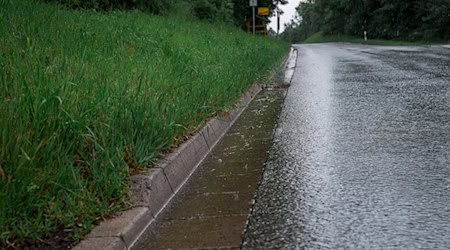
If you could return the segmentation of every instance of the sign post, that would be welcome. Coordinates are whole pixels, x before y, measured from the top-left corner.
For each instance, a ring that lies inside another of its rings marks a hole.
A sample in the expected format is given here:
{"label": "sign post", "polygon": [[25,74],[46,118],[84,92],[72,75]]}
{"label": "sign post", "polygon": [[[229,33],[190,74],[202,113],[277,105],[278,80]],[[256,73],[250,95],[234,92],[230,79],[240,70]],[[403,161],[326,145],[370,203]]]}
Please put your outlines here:
{"label": "sign post", "polygon": [[281,9],[278,8],[278,5],[277,7],[277,11],[276,9],[277,15],[277,38],[279,38],[280,22],[280,16],[282,13]]}
{"label": "sign post", "polygon": [[279,38],[280,22],[280,15],[284,14],[284,12],[280,9],[279,4],[284,5],[288,3],[288,1],[284,0],[276,0],[276,4],[277,20],[277,38]]}
{"label": "sign post", "polygon": [[252,13],[253,25],[252,23],[253,29],[253,34],[254,36],[256,32],[255,28],[256,16],[255,9],[257,6],[258,5],[257,0],[249,0],[249,4],[251,8],[252,6]]}
{"label": "sign post", "polygon": [[277,0],[276,4],[277,20],[277,31],[276,36],[278,40],[279,37],[280,21],[280,13],[279,4],[279,0]]}

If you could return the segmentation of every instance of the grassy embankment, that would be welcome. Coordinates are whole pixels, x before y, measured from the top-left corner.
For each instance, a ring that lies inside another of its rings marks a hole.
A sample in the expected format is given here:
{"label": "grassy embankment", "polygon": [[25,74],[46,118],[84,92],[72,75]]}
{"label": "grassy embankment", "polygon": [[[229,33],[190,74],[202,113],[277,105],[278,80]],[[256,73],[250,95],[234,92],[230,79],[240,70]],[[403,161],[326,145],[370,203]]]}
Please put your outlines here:
{"label": "grassy embankment", "polygon": [[277,64],[289,48],[287,44],[245,34],[238,29],[152,16],[139,12],[116,12],[105,14],[89,11],[72,11],[24,0],[0,0],[0,229],[0,246],[25,240],[40,241],[50,238],[55,234],[77,238],[89,231],[95,221],[113,211],[126,207],[127,177],[134,168],[150,166],[161,153],[179,142],[180,138],[198,129],[208,118],[231,107],[248,85],[258,80]]}
{"label": "grassy embankment", "polygon": [[408,45],[413,46],[429,44],[434,44],[434,43],[422,41],[423,42],[411,42],[405,41],[389,40],[369,39],[366,41],[362,38],[358,38],[350,36],[340,35],[325,36],[322,32],[317,32],[306,39],[303,43],[320,43],[339,42],[354,43],[372,45],[378,45],[395,46]]}

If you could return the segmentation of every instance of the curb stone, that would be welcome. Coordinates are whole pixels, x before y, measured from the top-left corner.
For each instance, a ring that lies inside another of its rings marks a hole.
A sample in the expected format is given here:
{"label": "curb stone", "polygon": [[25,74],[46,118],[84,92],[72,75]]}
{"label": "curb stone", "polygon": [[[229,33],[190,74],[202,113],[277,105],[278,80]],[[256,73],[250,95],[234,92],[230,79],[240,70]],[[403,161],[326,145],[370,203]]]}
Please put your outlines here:
{"label": "curb stone", "polygon": [[[108,249],[119,250],[131,248],[134,244],[151,224],[155,221],[155,219],[181,188],[200,164],[233,124],[247,106],[262,89],[258,84],[252,84],[248,90],[238,103],[237,107],[226,115],[211,119],[201,130],[188,140],[182,144],[173,152],[156,164],[156,167],[148,169],[130,177],[131,195],[131,199],[134,207],[124,212],[116,213],[114,218],[102,222],[97,226],[80,242],[73,249],[77,250],[94,249]],[[284,70],[287,66],[288,57],[286,55],[282,63]],[[292,49],[289,55],[293,53]]]}
{"label": "curb stone", "polygon": [[129,210],[114,214],[114,218],[102,222],[97,226],[78,244],[73,249],[77,250],[92,249],[111,249],[116,250],[129,249],[137,240],[144,231],[171,200],[215,145],[237,119],[245,108],[262,89],[258,84],[252,84],[235,109],[225,116],[218,117],[211,120],[196,134],[177,148],[177,149],[162,160],[154,167],[137,174],[130,177],[131,193],[131,199],[134,206]]}

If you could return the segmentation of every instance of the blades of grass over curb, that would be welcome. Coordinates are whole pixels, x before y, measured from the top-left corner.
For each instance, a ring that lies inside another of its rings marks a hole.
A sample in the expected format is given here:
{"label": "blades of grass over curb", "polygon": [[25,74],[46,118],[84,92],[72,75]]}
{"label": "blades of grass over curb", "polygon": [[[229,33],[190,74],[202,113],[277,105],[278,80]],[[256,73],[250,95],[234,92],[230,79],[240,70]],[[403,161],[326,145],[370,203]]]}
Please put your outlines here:
{"label": "blades of grass over curb", "polygon": [[13,243],[19,244],[26,240],[39,241],[51,238],[55,233],[71,239],[79,237],[88,232],[95,221],[126,206],[127,178],[133,169],[150,166],[162,152],[179,143],[182,137],[199,128],[210,116],[230,109],[249,84],[258,80],[277,64],[290,47],[286,44],[248,35],[237,29],[147,15],[140,12],[115,12],[103,14],[92,11],[68,11],[56,6],[24,0],[13,1],[0,0],[0,122],[0,247]]}

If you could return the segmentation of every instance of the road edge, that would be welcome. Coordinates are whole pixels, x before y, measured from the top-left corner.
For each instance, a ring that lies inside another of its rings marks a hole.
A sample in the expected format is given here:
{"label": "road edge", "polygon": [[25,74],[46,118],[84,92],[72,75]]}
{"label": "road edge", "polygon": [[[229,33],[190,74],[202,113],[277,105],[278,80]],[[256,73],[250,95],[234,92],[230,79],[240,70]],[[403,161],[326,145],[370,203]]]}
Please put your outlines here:
{"label": "road edge", "polygon": [[[292,46],[291,51],[283,66],[284,74],[284,83],[287,87],[288,88],[284,89],[284,92],[283,103],[288,91],[294,75],[296,66],[297,66],[298,50],[296,47]],[[257,201],[257,196],[258,190],[262,182],[266,166],[264,164],[263,171],[263,176],[262,176],[255,193],[251,203],[251,207],[246,220],[243,233],[243,239],[241,243],[240,248],[241,250],[243,247],[243,241],[247,232],[250,217],[253,212],[255,205]],[[272,136],[272,142],[274,138],[274,133]],[[277,129],[278,125],[276,125],[275,130]],[[284,107],[281,108],[284,109]],[[267,163],[267,158],[266,161]]]}
{"label": "road edge", "polygon": [[[111,249],[115,250],[130,249],[175,196],[206,157],[234,123],[252,100],[263,88],[257,84],[252,84],[238,102],[235,109],[224,115],[210,119],[203,128],[153,167],[130,177],[130,195],[133,206],[128,210],[114,214],[113,218],[104,221],[94,228],[73,249],[77,250],[94,249]],[[292,47],[290,53],[283,58],[281,65],[284,71],[288,70],[293,55],[295,51]],[[273,79],[276,71],[270,74],[269,79]]]}

